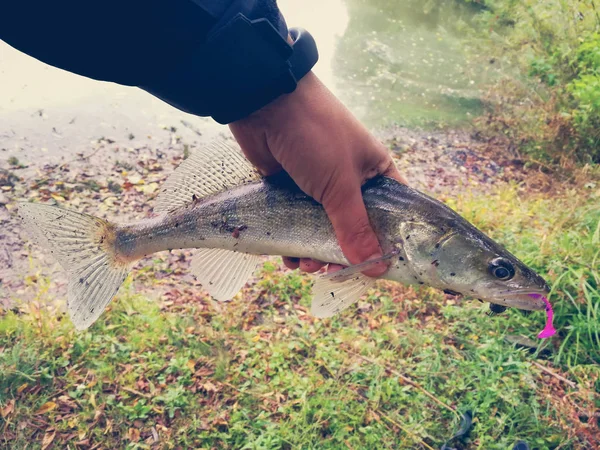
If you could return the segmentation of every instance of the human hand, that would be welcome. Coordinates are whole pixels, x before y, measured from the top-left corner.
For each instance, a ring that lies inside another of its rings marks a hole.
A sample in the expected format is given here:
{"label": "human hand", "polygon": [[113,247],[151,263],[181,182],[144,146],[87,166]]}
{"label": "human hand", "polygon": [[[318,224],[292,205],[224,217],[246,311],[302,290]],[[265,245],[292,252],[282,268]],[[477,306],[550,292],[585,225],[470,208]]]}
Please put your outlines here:
{"label": "human hand", "polygon": [[[361,193],[361,184],[378,175],[384,175],[406,183],[396,168],[388,151],[313,74],[309,73],[301,80],[293,93],[282,96],[248,117],[230,124],[230,128],[246,156],[263,175],[270,175],[284,169],[304,192],[322,204],[332,223],[342,251],[350,263],[356,264],[383,256],[380,245],[370,224]],[[315,272],[327,263],[308,259],[283,258],[286,266],[293,269],[300,267],[302,271]],[[384,265],[378,265],[364,273],[374,277],[381,276],[388,268]],[[329,271],[339,270],[340,266],[330,267]]]}

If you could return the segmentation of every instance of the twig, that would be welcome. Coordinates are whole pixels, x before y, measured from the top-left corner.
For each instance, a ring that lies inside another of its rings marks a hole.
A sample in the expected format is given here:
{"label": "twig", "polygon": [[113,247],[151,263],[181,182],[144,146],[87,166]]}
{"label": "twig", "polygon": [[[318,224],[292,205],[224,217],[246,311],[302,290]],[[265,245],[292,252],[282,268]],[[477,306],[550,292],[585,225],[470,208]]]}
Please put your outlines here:
{"label": "twig", "polygon": [[80,156],[77,157],[65,162],[58,167],[62,168],[64,167],[68,164],[72,162],[85,160],[88,159],[97,153],[100,149],[104,148],[104,146],[99,146],[99,147],[89,154],[88,155]]}
{"label": "twig", "polygon": [[530,362],[541,370],[561,381],[562,381],[571,387],[575,388],[578,387],[578,384],[570,380],[569,380],[540,364],[535,361]]}
{"label": "twig", "polygon": [[144,398],[151,399],[152,397],[151,395],[143,393],[137,390],[131,388],[125,387],[120,388],[125,391]]}
{"label": "twig", "polygon": [[573,388],[577,388],[577,390],[566,395],[565,397],[571,395],[571,394],[580,396],[584,398],[584,395],[590,395],[595,397],[600,398],[600,394],[596,391],[580,387],[581,386],[577,383],[567,379],[544,366],[534,361],[531,361],[533,365],[534,365],[543,371],[561,381]]}
{"label": "twig", "polygon": [[202,136],[202,134],[194,125],[189,122],[185,120],[181,120],[180,122],[186,127],[192,131],[199,136]]}
{"label": "twig", "polygon": [[[424,394],[432,400],[441,406],[450,411],[458,417],[459,415],[456,410],[456,409],[448,405],[440,400],[416,382],[407,377],[396,370],[390,366],[386,363],[384,363],[385,369],[396,376],[402,380],[406,383],[411,385]],[[377,361],[359,354],[351,350],[352,353],[362,359],[372,364],[381,365]]]}

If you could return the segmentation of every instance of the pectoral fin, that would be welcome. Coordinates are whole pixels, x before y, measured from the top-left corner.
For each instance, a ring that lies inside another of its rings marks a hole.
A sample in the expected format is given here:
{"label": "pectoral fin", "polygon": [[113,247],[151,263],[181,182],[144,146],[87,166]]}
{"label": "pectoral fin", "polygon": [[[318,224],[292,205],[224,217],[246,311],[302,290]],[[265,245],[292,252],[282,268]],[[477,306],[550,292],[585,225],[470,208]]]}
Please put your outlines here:
{"label": "pectoral fin", "polygon": [[374,285],[375,279],[365,276],[360,273],[352,275],[350,278],[343,281],[337,281],[333,278],[338,274],[337,273],[321,276],[316,281],[313,287],[312,292],[313,296],[311,308],[311,312],[315,317],[322,318],[330,317],[344,310],[357,301],[370,288]]}
{"label": "pectoral fin", "polygon": [[399,254],[399,250],[395,250],[390,253],[379,258],[352,265],[331,274],[326,275],[332,282],[341,282],[349,280],[356,274],[372,269],[393,259]]}
{"label": "pectoral fin", "polygon": [[320,276],[316,281],[312,289],[313,298],[311,308],[311,313],[316,317],[323,318],[330,317],[344,310],[357,301],[367,290],[373,286],[376,280],[361,273],[393,259],[399,254],[398,249],[393,251],[379,258],[350,266],[333,273]]}

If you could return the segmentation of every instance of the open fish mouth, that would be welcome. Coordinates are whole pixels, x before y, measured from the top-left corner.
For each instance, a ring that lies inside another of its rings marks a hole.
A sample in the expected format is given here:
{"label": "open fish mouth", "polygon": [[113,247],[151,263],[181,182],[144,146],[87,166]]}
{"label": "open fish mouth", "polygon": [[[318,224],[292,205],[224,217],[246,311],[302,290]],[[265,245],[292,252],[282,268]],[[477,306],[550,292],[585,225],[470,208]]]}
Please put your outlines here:
{"label": "open fish mouth", "polygon": [[546,296],[549,294],[547,290],[532,291],[526,291],[508,294],[498,298],[487,300],[492,303],[504,306],[516,308],[524,310],[535,311],[544,310],[546,305],[542,299],[537,297],[532,297],[531,294],[538,294],[541,296]]}

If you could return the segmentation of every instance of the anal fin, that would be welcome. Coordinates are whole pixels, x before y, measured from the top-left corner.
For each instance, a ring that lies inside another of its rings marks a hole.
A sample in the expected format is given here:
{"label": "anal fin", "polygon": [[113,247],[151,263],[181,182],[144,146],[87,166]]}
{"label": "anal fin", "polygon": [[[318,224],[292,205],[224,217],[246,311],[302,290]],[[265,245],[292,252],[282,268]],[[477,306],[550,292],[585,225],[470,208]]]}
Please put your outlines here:
{"label": "anal fin", "polygon": [[219,249],[201,249],[195,254],[191,264],[191,271],[207,292],[214,298],[219,301],[224,301],[229,300],[240,291],[255,271],[260,261],[260,256],[256,255]]}

